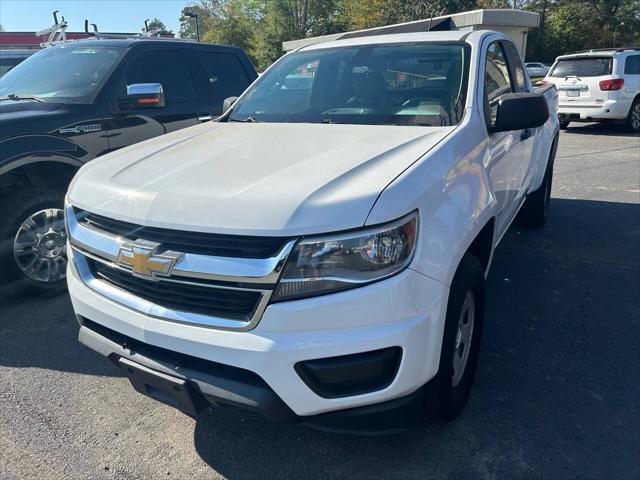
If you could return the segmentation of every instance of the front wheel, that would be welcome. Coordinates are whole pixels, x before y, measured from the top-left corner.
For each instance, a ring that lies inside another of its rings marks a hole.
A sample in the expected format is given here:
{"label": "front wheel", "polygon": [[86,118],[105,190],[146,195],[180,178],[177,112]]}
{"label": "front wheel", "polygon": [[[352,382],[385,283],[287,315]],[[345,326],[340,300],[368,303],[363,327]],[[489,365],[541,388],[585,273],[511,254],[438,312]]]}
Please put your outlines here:
{"label": "front wheel", "polygon": [[450,421],[460,413],[467,401],[477,365],[484,320],[484,309],[485,283],[483,269],[479,260],[470,254],[465,254],[458,268],[450,289],[438,372],[434,378],[424,386],[424,409],[429,418],[441,421]]}
{"label": "front wheel", "polygon": [[64,193],[56,190],[36,188],[26,188],[8,195],[2,199],[1,211],[2,221],[0,228],[0,283],[7,284],[17,280],[24,279],[30,287],[52,292],[64,290],[67,260],[63,209]]}

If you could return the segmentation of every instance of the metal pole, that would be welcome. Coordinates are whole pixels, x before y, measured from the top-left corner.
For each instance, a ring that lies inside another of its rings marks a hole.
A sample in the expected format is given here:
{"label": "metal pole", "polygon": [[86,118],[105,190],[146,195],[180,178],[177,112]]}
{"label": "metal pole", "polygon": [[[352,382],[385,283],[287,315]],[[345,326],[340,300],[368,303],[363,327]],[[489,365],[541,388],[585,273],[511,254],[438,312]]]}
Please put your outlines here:
{"label": "metal pole", "polygon": [[196,39],[198,43],[200,41],[199,30],[199,23],[198,21],[199,17],[197,13],[191,12],[186,12],[183,14],[187,17],[192,18],[195,20],[196,34]]}

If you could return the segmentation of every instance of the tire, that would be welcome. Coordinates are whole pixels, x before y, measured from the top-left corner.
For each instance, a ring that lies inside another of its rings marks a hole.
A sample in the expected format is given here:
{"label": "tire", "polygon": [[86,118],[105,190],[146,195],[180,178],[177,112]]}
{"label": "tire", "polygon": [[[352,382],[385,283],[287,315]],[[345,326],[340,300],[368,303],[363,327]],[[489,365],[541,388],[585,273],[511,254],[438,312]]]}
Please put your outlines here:
{"label": "tire", "polygon": [[538,189],[528,195],[521,209],[516,218],[516,223],[522,226],[532,228],[541,228],[546,222],[549,215],[550,205],[550,196],[552,187],[554,158],[555,154],[555,148],[547,163],[547,167],[543,179],[542,183]]}
{"label": "tire", "polygon": [[[424,386],[424,411],[431,420],[446,422],[454,419],[462,410],[468,398],[478,362],[484,320],[485,282],[483,269],[478,259],[467,252],[463,258],[458,268],[450,289],[438,374]],[[466,345],[463,344],[464,336],[460,334],[464,329],[460,325],[468,325],[469,335]],[[472,299],[473,312],[469,316],[469,298]],[[467,319],[464,323],[465,310]],[[466,357],[462,364],[459,362]]]}
{"label": "tire", "polygon": [[625,123],[626,129],[632,133],[636,133],[640,132],[640,98],[636,98],[632,104]]}
{"label": "tire", "polygon": [[570,123],[569,121],[560,121],[559,123],[560,129],[565,130],[567,129]]}
{"label": "tire", "polygon": [[[0,205],[0,215],[2,219],[0,229],[0,284],[5,285],[19,281],[25,283],[29,288],[43,290],[52,293],[62,292],[66,287],[66,238],[62,216],[64,197],[64,192],[50,189],[36,188],[25,188],[4,196]],[[24,223],[31,218],[33,222],[27,225]]]}

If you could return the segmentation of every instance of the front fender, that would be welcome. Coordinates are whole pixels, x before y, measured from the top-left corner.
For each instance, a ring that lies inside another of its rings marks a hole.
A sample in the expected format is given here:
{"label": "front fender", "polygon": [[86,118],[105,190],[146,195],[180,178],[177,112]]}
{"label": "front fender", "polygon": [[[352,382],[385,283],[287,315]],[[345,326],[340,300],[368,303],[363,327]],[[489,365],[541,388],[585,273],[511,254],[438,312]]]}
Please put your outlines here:
{"label": "front fender", "polygon": [[16,168],[36,162],[54,162],[67,164],[79,168],[88,160],[88,151],[69,139],[45,134],[31,134],[13,137],[0,141],[0,176]]}
{"label": "front fender", "polygon": [[[367,220],[367,224],[383,223],[415,209],[420,213],[419,238],[411,268],[450,287],[460,260],[484,226],[497,216],[497,202],[490,186],[490,181],[484,165],[488,151],[488,143],[482,128],[461,127],[399,177],[380,195]],[[496,243],[494,238],[491,247]]]}

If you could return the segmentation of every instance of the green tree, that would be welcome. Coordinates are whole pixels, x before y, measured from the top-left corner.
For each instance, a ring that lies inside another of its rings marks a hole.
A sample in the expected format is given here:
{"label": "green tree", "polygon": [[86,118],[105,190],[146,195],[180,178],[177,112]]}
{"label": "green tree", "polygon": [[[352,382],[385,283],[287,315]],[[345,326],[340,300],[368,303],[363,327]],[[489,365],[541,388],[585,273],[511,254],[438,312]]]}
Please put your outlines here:
{"label": "green tree", "polygon": [[344,31],[347,27],[341,9],[340,0],[263,0],[259,9],[261,13],[259,22],[257,22],[255,47],[252,52],[257,64],[260,69],[265,68],[282,54],[282,42],[290,40],[323,35]]}
{"label": "green tree", "polygon": [[[165,25],[159,18],[155,18],[148,21],[147,26],[148,31],[155,34],[164,35],[173,35],[173,31],[167,30]],[[145,30],[143,27],[142,31],[145,32]]]}
{"label": "green tree", "polygon": [[185,16],[185,12],[197,13],[201,36],[210,29],[209,23],[212,17],[216,17],[219,13],[223,0],[192,0],[183,10],[178,22],[180,22],[179,33],[180,38],[187,38],[196,39],[195,19]]}
{"label": "green tree", "polygon": [[[283,41],[392,24],[482,8],[519,8],[539,13],[541,25],[528,33],[527,57],[533,60],[552,62],[557,55],[570,51],[640,43],[640,0],[192,0],[182,12],[191,11],[198,14],[202,41],[236,45],[245,49],[259,69],[264,69],[281,55]],[[194,20],[183,15],[180,19],[180,37],[195,38]]]}
{"label": "green tree", "polygon": [[256,30],[262,18],[262,2],[241,0],[226,0],[220,4],[207,18],[205,33],[201,35],[202,41],[207,42],[233,45],[243,48],[252,57],[255,50],[256,36]]}
{"label": "green tree", "polygon": [[526,4],[527,9],[540,14],[540,26],[529,33],[527,49],[527,58],[543,61],[552,62],[557,56],[571,51],[613,47],[625,44],[640,44],[640,0],[531,0]]}

